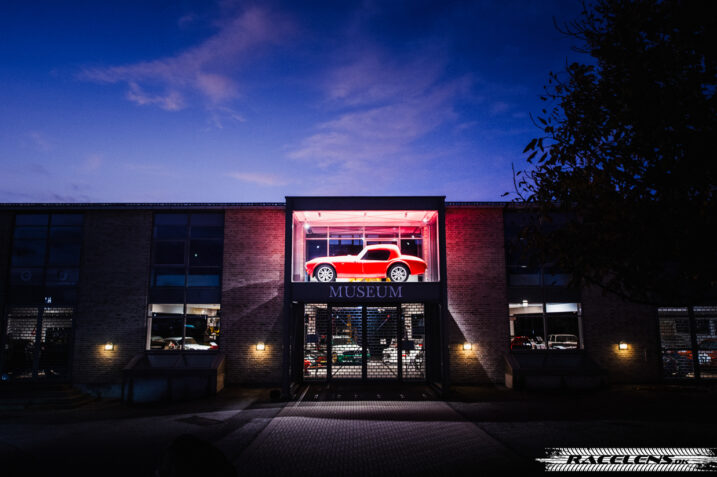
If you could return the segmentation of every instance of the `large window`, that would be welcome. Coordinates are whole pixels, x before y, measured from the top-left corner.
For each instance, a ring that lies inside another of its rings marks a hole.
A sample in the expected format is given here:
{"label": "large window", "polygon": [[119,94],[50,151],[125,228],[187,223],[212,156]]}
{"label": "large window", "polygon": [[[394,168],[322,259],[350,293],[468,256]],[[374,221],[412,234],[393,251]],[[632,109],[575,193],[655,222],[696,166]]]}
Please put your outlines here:
{"label": "large window", "polygon": [[669,378],[717,378],[717,307],[711,306],[694,306],[691,317],[687,307],[659,308],[658,313],[661,347],[663,376]]}
{"label": "large window", "polygon": [[83,229],[83,215],[63,213],[41,214],[16,214],[11,256],[8,299],[9,303],[5,317],[5,345],[3,350],[2,373],[7,379],[41,378],[68,379],[74,307],[77,299],[77,287],[79,282]]}
{"label": "large window", "polygon": [[581,323],[580,304],[576,303],[529,303],[527,300],[521,303],[509,304],[510,333],[511,339],[510,350],[543,349],[561,350],[570,349],[578,349],[583,347]]}
{"label": "large window", "polygon": [[205,350],[218,348],[222,265],[223,257],[224,213],[155,213],[154,220],[152,255],[152,268],[150,278],[150,303],[148,313],[148,326],[147,349],[180,350]]}
{"label": "large window", "polygon": [[295,211],[293,217],[292,280],[317,282],[387,280],[392,281],[439,281],[438,244],[438,213],[433,211],[398,210],[394,211]]}
{"label": "large window", "polygon": [[[567,287],[571,281],[571,275],[560,270],[551,264],[539,261],[535,252],[530,249],[526,235],[526,229],[536,218],[532,215],[524,211],[507,211],[504,216],[506,258],[508,285],[512,287]],[[543,229],[548,231],[560,227],[564,221],[557,215],[553,221],[542,225]]]}
{"label": "large window", "polygon": [[15,219],[11,259],[9,300],[14,304],[24,305],[39,304],[75,304],[81,255],[83,214],[18,214]]}
{"label": "large window", "polygon": [[156,350],[218,350],[218,341],[220,330],[220,304],[186,304],[186,310],[184,304],[153,304],[149,306],[148,328],[150,332],[148,338],[147,349]]}

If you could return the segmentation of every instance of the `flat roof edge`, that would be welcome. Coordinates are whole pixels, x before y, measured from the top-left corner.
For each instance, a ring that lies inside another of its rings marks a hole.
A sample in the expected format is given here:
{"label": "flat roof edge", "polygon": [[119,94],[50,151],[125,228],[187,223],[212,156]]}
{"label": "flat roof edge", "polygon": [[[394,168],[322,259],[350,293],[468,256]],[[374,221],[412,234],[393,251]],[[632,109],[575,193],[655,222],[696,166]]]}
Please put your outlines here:
{"label": "flat roof edge", "polygon": [[[116,210],[165,209],[220,209],[243,208],[286,208],[286,202],[244,202],[234,203],[218,202],[214,203],[206,202],[131,203],[41,203],[0,203],[0,210],[25,209],[86,209],[91,210],[112,209]],[[445,201],[445,207],[521,207],[516,202],[495,201]],[[385,196],[387,197],[369,197],[375,199],[393,198],[398,199],[416,198],[431,199],[443,199],[445,196]],[[330,197],[309,197],[313,199],[323,199],[330,200],[340,197],[344,199],[364,199],[370,196],[342,196]],[[287,199],[299,198],[304,199],[308,196],[287,196]]]}
{"label": "flat roof edge", "polygon": [[91,209],[125,209],[129,210],[148,209],[217,209],[240,208],[284,208],[286,204],[278,202],[258,202],[254,203],[0,203],[0,209]]}

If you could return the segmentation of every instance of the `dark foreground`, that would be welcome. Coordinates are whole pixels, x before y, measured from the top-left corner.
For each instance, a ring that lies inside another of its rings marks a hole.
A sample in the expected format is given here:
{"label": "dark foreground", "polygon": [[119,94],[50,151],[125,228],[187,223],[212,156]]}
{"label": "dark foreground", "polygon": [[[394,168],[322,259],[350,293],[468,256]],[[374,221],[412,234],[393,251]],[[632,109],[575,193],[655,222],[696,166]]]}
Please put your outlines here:
{"label": "dark foreground", "polygon": [[533,459],[545,456],[545,447],[717,447],[716,421],[717,387],[655,386],[624,386],[596,392],[515,392],[493,387],[455,388],[452,394],[441,400],[425,386],[397,387],[312,386],[301,389],[297,400],[286,403],[271,401],[269,390],[230,388],[213,398],[184,403],[129,407],[112,400],[98,400],[70,410],[33,409],[0,411],[0,475],[117,475],[132,476],[177,475],[335,476],[344,475],[491,475],[517,468],[524,475],[543,472],[543,465]]}

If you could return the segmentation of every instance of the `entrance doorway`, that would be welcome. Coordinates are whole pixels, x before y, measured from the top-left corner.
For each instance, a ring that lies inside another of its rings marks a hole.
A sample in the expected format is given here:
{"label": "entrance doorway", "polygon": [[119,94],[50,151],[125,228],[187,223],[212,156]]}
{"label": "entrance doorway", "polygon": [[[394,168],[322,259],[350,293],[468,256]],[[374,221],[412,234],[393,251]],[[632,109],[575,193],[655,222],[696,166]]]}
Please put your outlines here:
{"label": "entrance doorway", "polygon": [[304,304],[304,371],[303,376],[305,381],[425,381],[425,312],[422,302],[385,305],[348,305]]}

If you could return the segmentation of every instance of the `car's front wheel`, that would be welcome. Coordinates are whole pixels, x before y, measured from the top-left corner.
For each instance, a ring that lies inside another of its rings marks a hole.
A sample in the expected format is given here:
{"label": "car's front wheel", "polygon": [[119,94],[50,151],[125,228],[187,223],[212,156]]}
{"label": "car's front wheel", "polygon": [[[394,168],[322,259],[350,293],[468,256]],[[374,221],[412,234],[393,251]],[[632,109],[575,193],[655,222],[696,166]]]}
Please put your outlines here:
{"label": "car's front wheel", "polygon": [[408,278],[410,273],[408,269],[405,265],[401,264],[396,264],[391,267],[388,272],[388,277],[394,282],[405,282]]}
{"label": "car's front wheel", "polygon": [[333,267],[327,264],[323,264],[318,267],[315,272],[315,276],[319,282],[330,282],[335,281],[336,277],[336,273]]}

